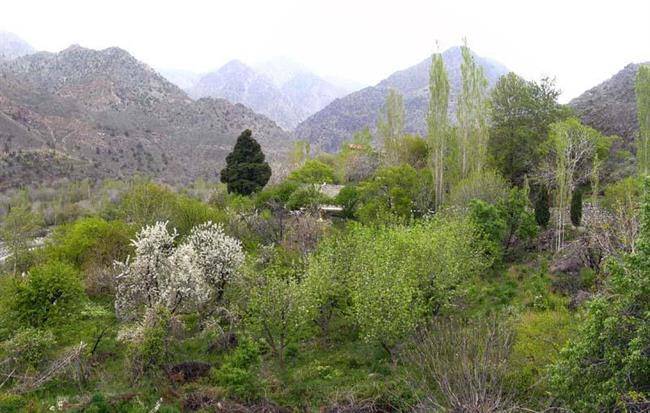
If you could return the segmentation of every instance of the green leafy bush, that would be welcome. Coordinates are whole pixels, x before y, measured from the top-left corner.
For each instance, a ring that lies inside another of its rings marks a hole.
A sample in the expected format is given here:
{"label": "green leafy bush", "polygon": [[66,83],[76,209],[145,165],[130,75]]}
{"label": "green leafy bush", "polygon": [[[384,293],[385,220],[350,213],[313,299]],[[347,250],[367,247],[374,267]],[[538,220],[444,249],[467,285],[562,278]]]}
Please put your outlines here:
{"label": "green leafy bush", "polygon": [[5,356],[12,360],[12,364],[18,367],[20,372],[30,368],[38,368],[50,354],[53,346],[56,341],[53,334],[49,331],[30,328],[19,330],[10,340],[2,343],[1,347]]}
{"label": "green leafy bush", "polygon": [[302,208],[313,209],[322,204],[327,203],[331,200],[319,191],[319,189],[314,185],[306,185],[295,190],[290,196],[286,203],[286,207],[291,210],[297,210]]}
{"label": "green leafy bush", "polygon": [[0,411],[4,413],[19,413],[24,412],[27,404],[27,400],[22,397],[18,395],[6,393],[0,393]]}
{"label": "green leafy bush", "polygon": [[57,227],[46,248],[46,255],[52,259],[70,263],[78,268],[85,269],[93,265],[110,266],[116,260],[124,260],[131,250],[129,241],[133,236],[131,228],[122,221],[107,221],[101,218],[91,217],[80,219],[73,223]]}
{"label": "green leafy bush", "polygon": [[561,353],[559,361],[552,368],[552,384],[556,394],[570,407],[577,412],[632,410],[650,400],[650,359],[647,352],[650,344],[650,178],[645,178],[645,196],[641,217],[641,229],[636,245],[636,252],[626,256],[622,262],[610,261],[604,293],[592,300],[578,334]]}
{"label": "green leafy bush", "polygon": [[252,340],[242,340],[237,347],[226,357],[221,365],[212,369],[210,375],[212,381],[225,389],[228,395],[241,398],[247,400],[255,399],[261,392],[261,384],[258,378],[258,369],[260,361],[260,352],[258,347]]}
{"label": "green leafy bush", "polygon": [[305,164],[298,169],[293,171],[289,176],[287,180],[307,184],[311,184],[336,183],[337,181],[334,170],[331,166],[324,163],[318,160],[313,159],[305,162]]}
{"label": "green leafy bush", "polygon": [[84,301],[85,296],[79,274],[76,269],[69,264],[58,261],[52,261],[40,266],[32,268],[26,278],[16,279],[13,285],[13,299],[9,301],[10,310],[14,317],[23,325],[28,325],[36,328],[61,323],[68,323],[78,315]]}

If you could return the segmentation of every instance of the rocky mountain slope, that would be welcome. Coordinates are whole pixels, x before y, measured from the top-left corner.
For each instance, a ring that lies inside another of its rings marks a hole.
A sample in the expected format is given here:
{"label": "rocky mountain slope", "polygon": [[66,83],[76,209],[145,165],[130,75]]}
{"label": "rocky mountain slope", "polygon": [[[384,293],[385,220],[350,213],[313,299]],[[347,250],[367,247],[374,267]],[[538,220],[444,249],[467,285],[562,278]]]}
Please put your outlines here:
{"label": "rocky mountain slope", "polygon": [[202,77],[188,92],[192,98],[211,97],[223,98],[232,102],[241,103],[274,120],[281,126],[288,130],[293,129],[298,123],[339,97],[349,92],[326,81],[299,65],[283,59],[275,59],[260,64],[253,68],[237,60],[233,60],[217,70]]}
{"label": "rocky mountain slope", "polygon": [[640,64],[629,64],[609,79],[587,91],[569,103],[584,123],[598,130],[606,135],[617,135],[623,138],[626,144],[631,147],[634,141],[638,128],[635,86],[636,75]]}
{"label": "rocky mountain slope", "polygon": [[[343,141],[351,138],[355,132],[367,126],[371,129],[375,127],[378,115],[385,102],[385,98],[390,88],[394,88],[403,94],[406,114],[405,127],[407,132],[424,134],[426,130],[426,116],[428,105],[428,85],[431,56],[418,64],[393,74],[375,86],[365,88],[336,100],[298,125],[295,131],[296,138],[306,139],[326,150],[336,150]],[[450,99],[450,115],[453,119],[456,110],[456,103],[461,84],[461,74],[460,70],[461,58],[460,47],[447,49],[443,54],[443,60],[448,73],[451,88]],[[483,67],[490,86],[494,85],[501,76],[509,72],[506,67],[495,61],[475,55],[478,63]]]}
{"label": "rocky mountain slope", "polygon": [[189,92],[190,96],[194,98],[210,97],[223,98],[234,103],[242,103],[257,112],[265,115],[274,120],[282,127],[290,129],[307,115],[301,108],[297,106],[275,86],[271,79],[258,73],[248,66],[237,60],[233,60],[216,71],[203,76]]}
{"label": "rocky mountain slope", "polygon": [[12,60],[16,58],[34,53],[35,51],[29,44],[14,34],[8,32],[0,31],[0,62],[5,61]]}
{"label": "rocky mountain slope", "polygon": [[112,48],[99,51],[73,46],[59,53],[37,53],[0,64],[0,189],[31,182],[42,182],[63,177],[118,178],[139,174],[150,175],[171,183],[179,183],[200,177],[214,179],[242,129],[250,128],[271,160],[282,158],[289,145],[290,135],[277,126],[274,122],[242,105],[230,103],[222,99],[201,99],[194,101],[184,92],[122,49]]}

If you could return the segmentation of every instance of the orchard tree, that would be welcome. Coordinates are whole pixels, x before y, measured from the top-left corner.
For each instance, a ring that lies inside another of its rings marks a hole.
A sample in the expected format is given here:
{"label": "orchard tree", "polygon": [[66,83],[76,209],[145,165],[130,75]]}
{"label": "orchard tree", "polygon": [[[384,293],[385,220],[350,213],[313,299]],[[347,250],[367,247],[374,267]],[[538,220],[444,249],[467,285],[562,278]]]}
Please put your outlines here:
{"label": "orchard tree", "polygon": [[637,142],[637,164],[639,173],[642,177],[650,174],[650,66],[646,65],[641,65],[638,70],[636,80],[637,114],[639,126],[639,132]]}
{"label": "orchard tree", "polygon": [[549,79],[544,79],[539,83],[527,81],[512,72],[500,78],[491,93],[491,125],[489,131],[488,153],[490,162],[512,185],[523,186],[525,175],[529,175],[538,167],[543,155],[541,147],[547,137],[549,126],[553,123],[567,117],[567,110],[556,102],[560,92]]}
{"label": "orchard tree", "polygon": [[257,336],[262,338],[270,348],[283,369],[284,365],[286,348],[307,319],[305,315],[306,311],[305,295],[299,281],[300,273],[299,268],[293,262],[289,263],[284,262],[277,252],[264,270],[247,277],[244,284],[247,292],[247,299],[245,312],[245,322],[248,328]]}
{"label": "orchard tree", "polygon": [[220,173],[222,182],[227,184],[228,193],[235,193],[243,195],[249,195],[262,189],[267,183],[271,176],[271,168],[265,160],[265,156],[259,144],[252,136],[252,132],[247,128],[238,138],[233,150],[226,158],[226,166]]}
{"label": "orchard tree", "polygon": [[240,242],[225,235],[220,227],[209,222],[194,228],[186,241],[175,248],[177,234],[175,228],[171,233],[167,229],[167,223],[158,222],[154,225],[144,227],[132,242],[135,250],[135,257],[115,264],[118,270],[115,306],[118,317],[126,319],[136,317],[142,307],[148,310],[163,308],[172,313],[194,311],[212,299],[218,303],[222,298],[225,286],[233,278],[244,258]]}
{"label": "orchard tree", "polygon": [[210,221],[193,228],[186,240],[186,244],[194,250],[196,255],[195,262],[202,274],[203,279],[211,289],[213,299],[218,303],[222,301],[225,288],[235,277],[244,260],[243,248],[240,241],[225,234],[221,226]]}
{"label": "orchard tree", "polygon": [[449,97],[450,87],[442,56],[439,52],[433,55],[430,73],[429,84],[429,106],[427,118],[428,136],[430,151],[430,166],[432,170],[434,189],[434,197],[435,206],[438,207],[443,203],[446,186],[445,175],[445,168],[449,168],[448,161],[450,149],[449,146],[449,136],[450,130],[448,116]]}

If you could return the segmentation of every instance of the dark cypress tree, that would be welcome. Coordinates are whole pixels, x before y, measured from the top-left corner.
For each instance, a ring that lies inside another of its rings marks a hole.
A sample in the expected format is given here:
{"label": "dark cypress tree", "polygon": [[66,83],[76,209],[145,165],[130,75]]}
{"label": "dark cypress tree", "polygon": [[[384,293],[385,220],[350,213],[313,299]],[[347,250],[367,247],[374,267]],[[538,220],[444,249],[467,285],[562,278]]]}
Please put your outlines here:
{"label": "dark cypress tree", "polygon": [[252,132],[247,129],[241,133],[237,140],[232,152],[226,157],[226,167],[221,171],[220,176],[221,182],[226,183],[228,192],[232,192],[244,195],[249,195],[254,192],[261,190],[269,180],[271,176],[271,168],[265,160],[265,156],[259,144],[252,136]]}
{"label": "dark cypress tree", "polygon": [[583,198],[581,189],[577,189],[573,192],[572,196],[570,208],[570,215],[571,221],[574,226],[578,227],[581,223],[583,202],[582,199]]}
{"label": "dark cypress tree", "polygon": [[542,186],[538,188],[534,206],[535,212],[535,217],[537,224],[544,228],[546,228],[549,222],[550,218],[549,200],[548,193],[547,189]]}

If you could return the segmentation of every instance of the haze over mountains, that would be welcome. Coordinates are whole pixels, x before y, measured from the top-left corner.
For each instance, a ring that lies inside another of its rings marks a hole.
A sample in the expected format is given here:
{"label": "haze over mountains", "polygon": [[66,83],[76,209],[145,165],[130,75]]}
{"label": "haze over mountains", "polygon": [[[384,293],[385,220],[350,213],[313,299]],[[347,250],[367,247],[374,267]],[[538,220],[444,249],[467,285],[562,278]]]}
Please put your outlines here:
{"label": "haze over mountains", "polygon": [[[184,182],[200,177],[214,179],[239,133],[246,128],[251,128],[271,161],[278,161],[287,153],[293,139],[305,139],[325,150],[335,150],[357,131],[367,127],[374,129],[388,90],[393,87],[404,95],[407,132],[425,135],[430,57],[411,67],[394,73],[376,85],[348,94],[343,89],[315,75],[301,66],[285,59],[277,59],[250,66],[238,61],[231,61],[216,71],[200,77],[191,72],[165,71],[163,76],[122,49],[113,48],[97,51],[74,45],[58,53],[37,52],[17,36],[3,33],[0,39],[0,188],[63,177],[124,177],[136,174],[150,175],[169,182]],[[607,134],[620,134],[631,147],[637,129],[634,78],[639,65],[631,64],[609,79],[569,103],[585,123]],[[461,81],[459,47],[444,51],[443,58],[451,85],[450,118],[454,118]],[[492,87],[508,70],[504,65],[487,58],[475,56]]]}

